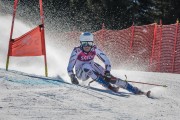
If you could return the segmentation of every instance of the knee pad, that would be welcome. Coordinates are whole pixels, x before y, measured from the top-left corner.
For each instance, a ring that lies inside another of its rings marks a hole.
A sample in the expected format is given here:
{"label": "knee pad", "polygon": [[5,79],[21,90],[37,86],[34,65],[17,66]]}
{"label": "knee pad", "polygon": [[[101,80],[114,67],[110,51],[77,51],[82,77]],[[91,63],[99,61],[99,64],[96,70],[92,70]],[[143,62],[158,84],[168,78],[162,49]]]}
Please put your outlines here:
{"label": "knee pad", "polygon": [[83,73],[81,74],[85,74],[93,79],[96,79],[98,76],[97,72],[94,70],[90,64],[87,63],[83,65],[82,68]]}
{"label": "knee pad", "polygon": [[127,85],[127,82],[123,80],[119,79],[117,79],[115,83],[115,85],[116,85],[122,88],[126,89]]}
{"label": "knee pad", "polygon": [[86,65],[85,63],[82,67],[82,69],[85,73],[89,73],[88,72],[93,70],[93,69],[91,65],[86,63]]}
{"label": "knee pad", "polygon": [[107,88],[110,86],[110,85],[111,84],[106,81],[100,76],[96,79],[97,82]]}

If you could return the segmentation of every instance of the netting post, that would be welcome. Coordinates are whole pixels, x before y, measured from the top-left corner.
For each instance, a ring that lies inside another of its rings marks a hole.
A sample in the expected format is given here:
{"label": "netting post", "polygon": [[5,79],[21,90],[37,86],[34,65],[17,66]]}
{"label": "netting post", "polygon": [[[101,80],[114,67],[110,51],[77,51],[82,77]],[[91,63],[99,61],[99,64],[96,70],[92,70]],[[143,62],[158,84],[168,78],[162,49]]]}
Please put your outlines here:
{"label": "netting post", "polygon": [[102,29],[104,30],[105,28],[104,22],[102,25]]}
{"label": "netting post", "polygon": [[48,68],[47,64],[46,51],[45,37],[44,24],[44,15],[43,11],[42,0],[39,0],[40,10],[40,17],[43,27],[41,28],[42,30],[42,36],[43,46],[44,50],[43,48],[44,55],[45,69],[45,76],[48,77]]}
{"label": "netting post", "polygon": [[8,71],[9,62],[10,58],[9,53],[10,55],[10,42],[12,39],[13,31],[14,27],[14,23],[15,19],[17,6],[18,2],[18,0],[14,0],[14,6],[13,11],[13,15],[11,27],[10,37],[9,41],[8,50],[7,56],[6,67],[6,71]]}
{"label": "netting post", "polygon": [[172,58],[173,56],[172,61],[172,74],[174,71],[174,66],[176,53],[176,47],[178,34],[179,21],[177,19],[176,24],[176,28],[175,35],[174,44],[174,48]]}
{"label": "netting post", "polygon": [[130,50],[132,50],[132,48],[134,40],[134,21],[131,27],[131,33],[132,33],[130,45]]}
{"label": "netting post", "polygon": [[158,67],[158,71],[161,72],[161,68],[160,70],[161,66],[160,68],[161,64],[160,65],[161,60],[160,62],[161,57],[161,53],[162,41],[162,29],[163,25],[162,24],[162,20],[160,20],[160,39],[159,48],[158,61],[158,65],[159,63]]}
{"label": "netting post", "polygon": [[[105,28],[105,24],[103,22],[102,27],[102,46],[104,46],[104,42],[105,44],[104,39],[105,41],[104,36]],[[103,49],[104,49],[105,48],[103,48]]]}
{"label": "netting post", "polygon": [[152,47],[152,52],[150,60],[150,67],[152,65],[154,53],[155,45],[156,40],[157,28],[157,23],[155,23],[154,29],[154,33]]}

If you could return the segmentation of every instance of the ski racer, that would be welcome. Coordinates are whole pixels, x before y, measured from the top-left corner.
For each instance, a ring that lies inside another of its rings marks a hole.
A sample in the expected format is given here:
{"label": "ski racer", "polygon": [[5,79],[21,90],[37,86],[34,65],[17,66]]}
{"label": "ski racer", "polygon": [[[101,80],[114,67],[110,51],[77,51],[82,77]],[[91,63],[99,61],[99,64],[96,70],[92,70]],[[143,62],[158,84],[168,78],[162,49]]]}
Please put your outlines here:
{"label": "ski racer", "polygon": [[[141,94],[145,93],[143,92],[139,89],[138,88],[133,86],[127,82],[118,78],[119,79],[111,80],[112,76],[110,72],[111,70],[111,65],[109,60],[107,56],[95,45],[94,46],[93,38],[93,34],[89,32],[83,32],[80,36],[80,46],[74,48],[71,54],[68,65],[67,70],[70,77],[72,83],[78,85],[79,83],[78,79],[84,81],[90,78],[102,85],[106,88],[111,90],[115,92],[118,92],[119,87],[123,88],[135,94]],[[105,65],[104,69],[101,65],[97,64],[99,63],[94,62],[94,57],[97,56]],[[73,70],[75,66],[75,74]]]}

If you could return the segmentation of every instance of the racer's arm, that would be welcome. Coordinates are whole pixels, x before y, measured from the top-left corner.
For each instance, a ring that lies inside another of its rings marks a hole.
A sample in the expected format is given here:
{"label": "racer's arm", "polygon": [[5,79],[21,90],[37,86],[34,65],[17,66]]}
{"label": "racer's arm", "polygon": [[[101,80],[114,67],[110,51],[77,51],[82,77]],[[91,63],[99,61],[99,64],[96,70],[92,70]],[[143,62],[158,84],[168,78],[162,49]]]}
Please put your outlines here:
{"label": "racer's arm", "polygon": [[71,54],[68,65],[67,70],[67,71],[70,77],[73,73],[74,75],[74,73],[73,69],[77,59],[77,48],[74,48]]}
{"label": "racer's arm", "polygon": [[95,49],[97,57],[105,64],[105,71],[109,71],[110,73],[111,69],[111,64],[109,58],[104,54],[106,53],[103,53],[100,49],[96,47],[96,49]]}

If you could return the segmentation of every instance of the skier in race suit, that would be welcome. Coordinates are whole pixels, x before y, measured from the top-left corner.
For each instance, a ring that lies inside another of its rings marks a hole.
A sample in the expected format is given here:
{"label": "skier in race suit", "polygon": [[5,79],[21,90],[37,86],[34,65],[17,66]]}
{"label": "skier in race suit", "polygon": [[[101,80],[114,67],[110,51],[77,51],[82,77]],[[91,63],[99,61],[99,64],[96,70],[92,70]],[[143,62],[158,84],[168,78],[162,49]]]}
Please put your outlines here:
{"label": "skier in race suit", "polygon": [[[88,32],[85,32],[80,35],[80,46],[74,48],[72,52],[70,57],[69,62],[67,69],[69,75],[72,83],[75,84],[79,84],[79,83],[78,79],[84,81],[90,78],[99,83],[105,87],[115,92],[117,92],[119,87],[123,88],[135,94],[141,94],[142,92],[142,91],[123,80],[119,79],[111,80],[112,75],[110,73],[111,69],[111,65],[109,60],[107,56],[93,43],[93,34],[92,34]],[[101,65],[97,64],[99,63],[94,62],[94,57],[97,56],[105,65],[104,69]],[[75,66],[75,74],[73,70]]]}

